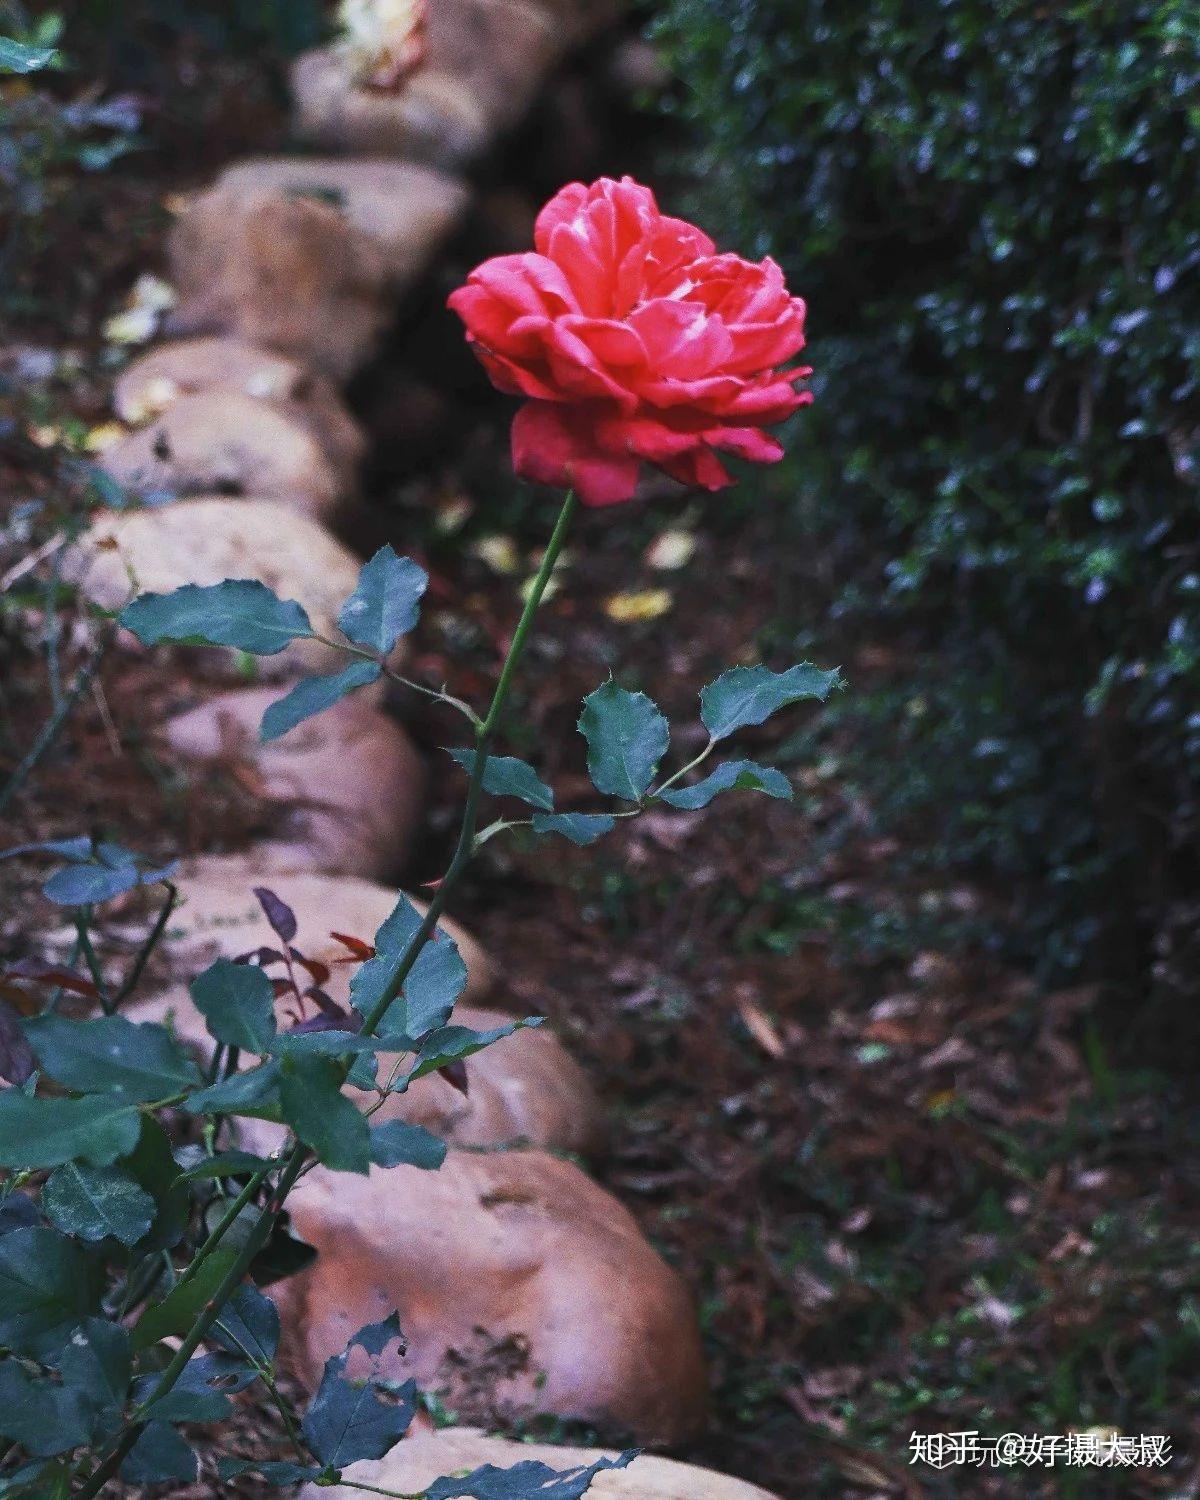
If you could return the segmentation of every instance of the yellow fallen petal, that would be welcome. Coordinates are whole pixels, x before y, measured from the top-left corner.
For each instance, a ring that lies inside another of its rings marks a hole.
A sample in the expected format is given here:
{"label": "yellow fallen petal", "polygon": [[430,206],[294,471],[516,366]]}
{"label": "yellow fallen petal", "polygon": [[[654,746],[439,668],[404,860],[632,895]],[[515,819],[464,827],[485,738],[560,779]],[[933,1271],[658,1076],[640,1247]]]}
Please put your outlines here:
{"label": "yellow fallen petal", "polygon": [[100,453],[111,447],[126,436],[126,430],[119,422],[107,422],[99,425],[89,430],[83,444],[86,451],[93,453]]}
{"label": "yellow fallen petal", "polygon": [[496,572],[508,576],[518,573],[522,566],[521,556],[512,538],[497,535],[479,538],[470,549],[472,553]]}
{"label": "yellow fallen petal", "polygon": [[632,623],[652,620],[666,614],[673,606],[672,594],[664,588],[645,591],[612,595],[605,601],[604,609],[608,617],[619,623]]}
{"label": "yellow fallen petal", "polygon": [[651,543],[645,554],[645,560],[649,566],[657,570],[676,570],[685,566],[694,554],[696,546],[696,538],[690,531],[674,529],[662,533]]}
{"label": "yellow fallen petal", "polygon": [[118,414],[123,420],[134,425],[140,425],[160,415],[178,399],[180,392],[178,385],[167,377],[159,376],[148,381],[139,389],[134,397],[120,404]]}

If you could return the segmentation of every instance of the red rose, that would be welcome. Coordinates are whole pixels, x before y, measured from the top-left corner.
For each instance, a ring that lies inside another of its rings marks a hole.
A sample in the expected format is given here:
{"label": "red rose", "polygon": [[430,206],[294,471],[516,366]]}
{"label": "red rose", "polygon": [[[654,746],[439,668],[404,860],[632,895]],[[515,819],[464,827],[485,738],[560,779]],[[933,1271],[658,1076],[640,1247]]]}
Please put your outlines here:
{"label": "red rose", "polygon": [[514,468],[525,478],[576,490],[584,504],[599,506],[627,500],[633,496],[643,461],[688,484],[715,491],[733,482],[717,454],[725,451],[757,462],[775,462],[784,450],[763,430],[812,400],[811,392],[794,388],[811,370],[780,368],[804,347],[805,303],[788,294],[780,268],[770,257],[755,265],[732,254],[717,254],[711,240],[695,227],[660,213],[652,192],[629,178],[568,185],[541,211],[535,227],[536,251],[486,260],[448,300],[496,387],[527,399],[512,424]]}

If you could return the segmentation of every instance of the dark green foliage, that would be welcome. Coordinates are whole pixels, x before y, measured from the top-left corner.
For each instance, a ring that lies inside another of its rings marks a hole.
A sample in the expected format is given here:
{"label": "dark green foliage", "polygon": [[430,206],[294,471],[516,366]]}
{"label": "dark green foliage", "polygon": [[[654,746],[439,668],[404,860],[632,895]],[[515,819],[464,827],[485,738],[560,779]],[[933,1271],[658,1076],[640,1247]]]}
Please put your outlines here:
{"label": "dark green foliage", "polygon": [[883,722],[859,686],[841,714],[855,727],[873,719],[893,752],[856,767],[877,805],[939,831],[937,862],[973,861],[1009,888],[1023,887],[1027,944],[1050,970],[1126,962],[1133,978],[1196,884],[1200,558],[1197,518],[1197,329],[1200,325],[1200,220],[1195,211],[1200,30],[1188,0],[1083,0],[1047,8],[1013,0],[920,4],[909,0],[673,0],[657,24],[682,83],[676,107],[692,122],[705,221],[731,249],[775,255],[808,303],[817,404],[798,421],[793,461],[761,482],[795,517],[798,551],[819,556],[843,590],[838,614],[920,647],[917,668],[898,667],[922,711]]}

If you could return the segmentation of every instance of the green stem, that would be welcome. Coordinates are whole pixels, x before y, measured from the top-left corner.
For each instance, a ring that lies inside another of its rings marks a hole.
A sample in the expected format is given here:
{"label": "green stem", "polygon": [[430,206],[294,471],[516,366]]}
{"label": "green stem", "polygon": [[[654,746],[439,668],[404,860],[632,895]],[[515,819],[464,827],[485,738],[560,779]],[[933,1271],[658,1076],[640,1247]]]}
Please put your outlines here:
{"label": "green stem", "polygon": [[[499,725],[516,668],[576,508],[575,494],[568,492],[512,639],[486,716],[476,729],[476,754],[458,841],[447,870],[385,993],[364,1019],[362,1034],[371,1035],[396,997],[436,925],[452,890],[472,854],[479,799],[491,741]],[[158,1381],[151,1399],[137,1408],[113,1449],[76,1494],[75,1500],[90,1500],[114,1477],[146,1425],[148,1410],[171,1390],[268,1237],[308,1157],[308,1149],[296,1140],[286,1157],[273,1197],[263,1208],[241,1252],[201,1312]],[[216,1248],[276,1163],[255,1173],[221,1219],[180,1279],[183,1283],[193,1278],[199,1266]]]}
{"label": "green stem", "polygon": [[91,657],[79,670],[70,688],[0,792],[0,813],[6,807],[39,762],[58,738],[74,706],[90,686],[99,667],[107,641],[100,643]]}
{"label": "green stem", "polygon": [[149,958],[160,940],[178,900],[178,888],[166,881],[167,898],[149,934],[139,950],[124,983],[112,1000],[112,1010],[117,1010],[135,991]]}
{"label": "green stem", "polygon": [[475,829],[490,745],[501,720],[516,668],[578,504],[573,492],[568,492],[509,646],[488,711],[476,729],[476,749],[459,836],[452,858],[422,921],[384,993],[363,1022],[363,1035],[372,1034],[401,990],[422,949],[432,935],[454,887],[474,851]]}
{"label": "green stem", "polygon": [[240,1284],[250,1265],[268,1239],[284,1203],[304,1163],[306,1151],[298,1142],[289,1154],[271,1203],[265,1207],[237,1258],[200,1313],[156,1384],[153,1395],[136,1409],[114,1448],[76,1493],[76,1500],[91,1500],[118,1472],[123,1461],[138,1441],[155,1403],[172,1389],[229,1298]]}
{"label": "green stem", "polygon": [[192,1280],[203,1263],[219,1245],[239,1214],[254,1198],[265,1179],[278,1163],[273,1162],[257,1170],[249,1179],[241,1191],[230,1203],[225,1213],[196,1253],[194,1258],[181,1275],[178,1284],[182,1285]]}

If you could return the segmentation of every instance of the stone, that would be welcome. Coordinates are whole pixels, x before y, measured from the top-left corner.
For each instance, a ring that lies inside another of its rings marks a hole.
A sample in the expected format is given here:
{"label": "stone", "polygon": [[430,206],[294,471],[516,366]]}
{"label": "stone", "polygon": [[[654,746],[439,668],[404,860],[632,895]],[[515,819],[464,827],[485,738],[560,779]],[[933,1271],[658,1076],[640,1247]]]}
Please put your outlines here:
{"label": "stone", "polygon": [[288,353],[343,381],[367,360],[393,315],[395,302],[408,284],[423,270],[466,207],[468,192],[459,181],[410,162],[297,158],[258,158],[229,167],[212,188],[192,199],[173,227],[168,245],[171,273],[181,299],[168,322],[169,331],[182,334],[223,333]]}
{"label": "stone", "polygon": [[353,472],[363,460],[367,448],[365,434],[344,407],[328,379],[294,359],[235,338],[205,337],[175,340],[159,346],[133,360],[116,380],[112,403],[119,419],[137,428],[160,415],[183,397],[217,389],[273,402],[278,409],[302,418],[336,467]]}
{"label": "stone", "polygon": [[[524,1461],[537,1461],[558,1472],[592,1464],[602,1457],[616,1457],[616,1450],[571,1448],[545,1443],[517,1442],[488,1435],[479,1428],[453,1427],[435,1431],[415,1431],[381,1460],[360,1462],[346,1469],[346,1479],[392,1492],[413,1495],[423,1493],[437,1478],[458,1475],[490,1464],[504,1470]],[[601,1471],[587,1490],[587,1500],[778,1500],[773,1495],[753,1484],[698,1467],[643,1453],[623,1470]],[[352,1500],[361,1493],[350,1484],[331,1488],[309,1485],[300,1491],[300,1500]]]}
{"label": "stone", "polygon": [[390,716],[353,693],[276,739],[263,743],[259,732],[265,710],[281,696],[278,688],[260,687],[223,692],[168,720],[158,733],[177,756],[206,763],[222,763],[263,800],[266,824],[254,853],[265,865],[385,879],[398,873],[405,863],[421,819],[427,777],[424,764],[402,727]]}
{"label": "stone", "polygon": [[[252,850],[244,854],[199,856],[182,864],[176,878],[182,902],[170,921],[163,945],[173,976],[188,981],[219,957],[233,957],[274,940],[252,888],[266,884],[295,911],[298,923],[297,944],[308,957],[325,960],[345,957],[347,950],[329,935],[335,931],[369,942],[397,902],[399,891],[363,879],[265,867]],[[480,945],[451,918],[444,918],[438,926],[453,937],[468,968],[469,979],[462,1003],[477,1004],[495,984],[492,963]],[[336,966],[325,989],[339,1004],[347,1004],[351,966]],[[413,898],[420,910],[425,904]]]}
{"label": "stone", "polygon": [[629,1434],[640,1444],[677,1444],[695,1433],[705,1417],[706,1376],[695,1309],[683,1281],[652,1249],[627,1210],[572,1162],[539,1150],[478,1153],[454,1149],[435,1173],[404,1166],[357,1176],[316,1168],[298,1184],[288,1203],[293,1231],[319,1251],[315,1263],[274,1290],[284,1323],[283,1360],[301,1379],[314,1384],[327,1357],[341,1352],[357,1329],[398,1310],[408,1349],[385,1356],[385,1370],[393,1379],[413,1376],[462,1417],[506,1420],[540,1413],[584,1420],[613,1437]]}
{"label": "stone", "polygon": [[485,150],[526,115],[547,75],[573,47],[614,18],[618,5],[602,3],[539,4],[534,0],[437,0],[428,7],[424,61],[393,90],[364,86],[356,79],[354,60],[338,42],[302,55],[293,66],[291,81],[294,104],[293,127],[298,135],[325,148],[348,152],[400,155],[448,168],[461,166]]}
{"label": "stone", "polygon": [[[167,592],[186,584],[213,585],[227,578],[256,578],[282,596],[302,603],[316,632],[336,635],[336,617],[342,603],[355,589],[361,564],[321,526],[278,500],[210,496],[185,499],[154,508],[100,513],[75,544],[63,553],[62,576],[103,609],[118,610],[138,592]],[[275,655],[254,658],[260,677],[269,680],[340,669],[347,661],[345,654],[315,640],[297,640]],[[205,651],[204,658],[223,665],[226,676],[235,658],[226,650]],[[132,635],[124,635],[125,644],[135,644]]]}
{"label": "stone", "polygon": [[252,495],[278,500],[317,520],[333,513],[353,487],[356,464],[343,441],[339,453],[336,430],[328,447],[310,415],[294,404],[259,398],[235,389],[212,389],[180,397],[144,426],[105,450],[99,461],[104,470],[131,492],[141,496]]}

